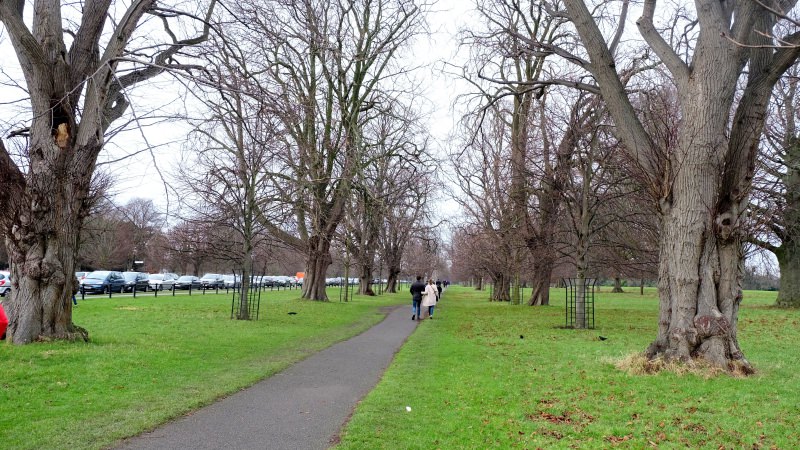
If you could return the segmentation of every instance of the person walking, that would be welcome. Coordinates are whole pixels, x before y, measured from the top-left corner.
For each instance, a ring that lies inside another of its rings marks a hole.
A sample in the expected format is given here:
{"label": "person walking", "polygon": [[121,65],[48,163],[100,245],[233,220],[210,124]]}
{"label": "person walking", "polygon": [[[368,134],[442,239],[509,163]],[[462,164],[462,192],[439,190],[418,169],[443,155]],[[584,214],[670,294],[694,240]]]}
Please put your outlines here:
{"label": "person walking", "polygon": [[428,314],[430,319],[434,318],[433,317],[434,308],[436,304],[438,295],[438,291],[432,279],[428,279],[428,284],[425,288],[424,294],[422,300],[422,306],[428,308]]}
{"label": "person walking", "polygon": [[436,280],[436,287],[438,292],[437,297],[437,301],[442,298],[441,297],[443,290],[442,282],[440,280]]}
{"label": "person walking", "polygon": [[427,286],[422,282],[422,277],[417,275],[416,281],[412,284],[410,288],[410,292],[412,296],[412,320],[421,320],[420,314],[421,312],[420,305],[422,300],[422,296]]}

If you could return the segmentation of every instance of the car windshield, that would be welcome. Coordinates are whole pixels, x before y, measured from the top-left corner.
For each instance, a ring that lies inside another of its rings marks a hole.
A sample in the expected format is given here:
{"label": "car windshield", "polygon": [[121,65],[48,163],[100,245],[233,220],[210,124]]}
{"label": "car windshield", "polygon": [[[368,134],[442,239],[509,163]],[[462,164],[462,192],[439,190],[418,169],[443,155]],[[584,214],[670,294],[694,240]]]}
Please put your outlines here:
{"label": "car windshield", "polygon": [[162,280],[164,279],[164,275],[160,275],[156,274],[157,275],[150,275],[149,279],[152,280]]}
{"label": "car windshield", "polygon": [[234,280],[234,276],[232,275],[226,275],[222,278],[227,281],[231,281]]}
{"label": "car windshield", "polygon": [[109,271],[96,271],[87,275],[85,279],[104,280],[107,278],[110,273]]}
{"label": "car windshield", "polygon": [[218,279],[219,277],[219,275],[217,274],[206,274],[201,278],[206,279]]}
{"label": "car windshield", "polygon": [[135,272],[124,272],[123,275],[126,281],[135,281],[137,277],[137,273]]}
{"label": "car windshield", "polygon": [[191,281],[193,277],[191,276],[183,276],[179,277],[178,281]]}

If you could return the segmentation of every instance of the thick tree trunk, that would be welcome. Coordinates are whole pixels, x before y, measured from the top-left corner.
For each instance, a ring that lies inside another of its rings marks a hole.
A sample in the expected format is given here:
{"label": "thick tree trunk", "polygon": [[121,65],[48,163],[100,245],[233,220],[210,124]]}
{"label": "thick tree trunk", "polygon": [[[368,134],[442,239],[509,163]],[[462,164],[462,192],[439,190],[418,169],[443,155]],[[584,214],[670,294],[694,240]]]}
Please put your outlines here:
{"label": "thick tree trunk", "polygon": [[[728,144],[723,136],[714,134],[713,130],[725,129],[713,123],[714,115],[707,110],[690,111],[693,121],[681,135],[686,160],[676,175],[672,191],[672,201],[662,202],[662,225],[659,278],[660,313],[658,337],[645,352],[651,358],[662,357],[668,360],[690,361],[697,358],[732,371],[753,372],[739,347],[737,336],[738,309],[742,298],[741,287],[744,260],[741,239],[736,230],[741,218],[742,203],[727,204],[727,208],[709,209],[708,205],[719,205],[720,166],[713,156],[716,146]],[[726,117],[715,117],[723,124]],[[713,111],[723,116],[725,112]]]}
{"label": "thick tree trunk", "polygon": [[795,308],[800,307],[800,248],[791,241],[789,242],[784,242],[779,252],[776,253],[780,271],[780,288],[776,303],[778,306]]}
{"label": "thick tree trunk", "polygon": [[53,180],[52,175],[29,174],[28,191],[33,205],[27,214],[20,214],[18,223],[11,231],[7,239],[7,248],[13,263],[11,269],[14,284],[9,298],[5,303],[10,321],[7,336],[15,344],[24,344],[37,340],[57,339],[76,340],[88,340],[88,332],[72,323],[72,306],[71,297],[76,281],[74,277],[77,242],[82,219],[80,210],[87,191],[88,181],[81,185],[78,179],[66,176],[61,180]]}
{"label": "thick tree trunk", "polygon": [[359,287],[358,294],[372,296],[376,295],[372,288],[372,273],[373,269],[372,264],[366,263],[361,265],[361,273],[359,277]]}
{"label": "thick tree trunk", "polygon": [[305,278],[303,286],[303,298],[318,301],[329,301],[326,291],[325,278],[328,269],[332,262],[330,251],[330,240],[323,237],[316,235],[309,239],[309,251],[308,258],[306,263]]}
{"label": "thick tree trunk", "polygon": [[614,280],[614,286],[611,292],[614,293],[624,293],[624,292],[621,285],[621,281],[620,277],[615,277]]}
{"label": "thick tree trunk", "polygon": [[511,300],[510,292],[511,286],[511,277],[507,275],[503,274],[499,274],[494,277],[493,282],[493,288],[491,300],[494,301],[501,301],[506,302]]}
{"label": "thick tree trunk", "polygon": [[7,336],[10,341],[16,344],[24,344],[37,340],[61,339],[70,340],[88,340],[88,333],[83,329],[74,325],[72,321],[72,292],[75,284],[74,273],[74,265],[71,257],[63,256],[73,250],[67,245],[63,245],[56,237],[39,241],[48,243],[44,251],[46,256],[42,257],[40,251],[41,247],[37,247],[27,253],[27,263],[13,264],[11,270],[14,284],[9,297],[4,303],[10,320]]}
{"label": "thick tree trunk", "polygon": [[550,282],[552,274],[552,266],[548,262],[544,264],[537,264],[537,266],[534,270],[532,284],[532,293],[528,303],[529,306],[549,306],[549,296]]}
{"label": "thick tree trunk", "polygon": [[[775,227],[783,230],[779,235],[782,242],[780,247],[771,249],[775,254],[779,264],[780,274],[780,288],[776,303],[780,307],[800,307],[800,138],[792,136],[788,140],[783,157],[786,170],[782,177],[785,192],[782,197],[784,204],[783,208],[782,227]],[[786,132],[797,132],[792,127]],[[792,111],[787,114],[794,115],[796,111]]]}
{"label": "thick tree trunk", "polygon": [[387,292],[392,293],[397,293],[397,287],[398,277],[400,273],[400,269],[396,267],[389,267],[388,269],[387,288]]}

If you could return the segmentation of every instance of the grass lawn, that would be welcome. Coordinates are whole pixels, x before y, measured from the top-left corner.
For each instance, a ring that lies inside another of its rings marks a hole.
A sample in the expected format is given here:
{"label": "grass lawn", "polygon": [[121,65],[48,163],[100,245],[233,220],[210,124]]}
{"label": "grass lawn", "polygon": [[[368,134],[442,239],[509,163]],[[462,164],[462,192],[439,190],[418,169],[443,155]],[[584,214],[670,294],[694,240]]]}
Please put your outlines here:
{"label": "grass lawn", "polygon": [[90,449],[107,447],[122,438],[137,434],[256,382],[317,351],[366,330],[384,317],[379,311],[383,306],[407,302],[407,295],[387,295],[369,298],[356,296],[351,303],[338,303],[338,288],[329,290],[330,303],[299,301],[299,291],[268,291],[262,294],[259,321],[230,320],[231,301],[228,295],[164,296],[116,297],[88,296],[74,311],[74,323],[89,329],[91,343],[39,343],[23,346],[0,344],[0,449]]}
{"label": "grass lawn", "polygon": [[550,307],[513,306],[487,302],[487,293],[453,286],[446,292],[434,319],[421,324],[397,356],[377,388],[362,401],[342,435],[338,450],[351,449],[623,448],[800,448],[800,352],[796,351],[800,335],[800,311],[772,308],[777,293],[746,292],[739,318],[739,339],[744,353],[759,373],[743,380],[724,375],[712,378],[670,373],[634,376],[615,368],[614,362],[645,349],[655,336],[657,324],[657,301],[654,289],[640,296],[636,287],[623,294],[610,294],[607,286],[596,298],[596,330],[564,330],[564,289],[553,289]]}

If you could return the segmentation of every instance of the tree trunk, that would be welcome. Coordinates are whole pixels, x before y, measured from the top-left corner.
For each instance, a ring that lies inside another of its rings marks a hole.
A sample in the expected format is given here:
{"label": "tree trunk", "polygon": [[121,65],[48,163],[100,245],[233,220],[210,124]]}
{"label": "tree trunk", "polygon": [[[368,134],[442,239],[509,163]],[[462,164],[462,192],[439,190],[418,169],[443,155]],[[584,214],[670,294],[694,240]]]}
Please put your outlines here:
{"label": "tree trunk", "polygon": [[325,277],[328,269],[332,262],[330,254],[330,241],[323,237],[316,235],[309,239],[309,253],[306,265],[305,275],[305,280],[303,286],[303,298],[318,301],[329,301],[326,291]]}
{"label": "tree trunk", "polygon": [[549,306],[549,296],[550,282],[552,274],[552,265],[548,262],[544,264],[537,264],[534,270],[532,284],[532,293],[528,303],[529,306]]}
{"label": "tree trunk", "polygon": [[713,155],[719,154],[714,147],[727,144],[724,136],[715,134],[714,130],[725,129],[712,122],[726,123],[727,117],[723,111],[688,108],[688,116],[694,118],[681,134],[684,162],[675,177],[672,189],[672,201],[662,201],[662,236],[660,252],[659,285],[660,307],[659,330],[657,338],[645,352],[651,359],[661,356],[668,360],[690,361],[697,357],[719,367],[751,373],[752,369],[739,348],[736,329],[739,305],[742,299],[741,286],[744,259],[741,238],[735,230],[741,219],[742,205],[738,203],[728,204],[714,210],[707,205],[719,205],[720,166]]}
{"label": "tree trunk", "polygon": [[[783,209],[782,226],[774,227],[782,230],[779,236],[782,242],[780,247],[771,249],[778,260],[780,272],[780,284],[776,305],[783,307],[800,307],[800,235],[800,183],[800,138],[792,136],[788,140],[783,156],[786,172],[781,176],[785,190],[782,199],[784,204]],[[797,132],[791,127],[787,127],[789,132]],[[794,115],[796,111],[792,111],[787,114]]]}
{"label": "tree trunk", "polygon": [[575,301],[575,322],[574,327],[577,329],[584,329],[588,328],[588,318],[586,310],[586,280],[585,275],[580,271],[576,280]]}
{"label": "tree trunk", "polygon": [[388,269],[387,288],[387,292],[392,293],[397,293],[398,286],[397,288],[398,277],[400,273],[400,269],[395,267],[390,266]]}
{"label": "tree trunk", "polygon": [[494,301],[502,301],[506,302],[511,300],[510,292],[511,284],[511,277],[507,275],[503,274],[499,274],[494,277],[493,282],[493,288],[491,300]]}
{"label": "tree trunk", "polygon": [[75,285],[74,268],[74,249],[62,240],[71,238],[59,232],[59,236],[51,236],[38,240],[44,246],[31,248],[25,255],[27,263],[13,264],[11,268],[12,277],[15,281],[8,299],[4,302],[10,321],[7,333],[8,340],[16,344],[25,344],[37,340],[59,339],[88,341],[88,332],[72,323],[72,292]]}
{"label": "tree trunk", "polygon": [[245,267],[241,276],[241,283],[238,295],[240,302],[240,307],[237,316],[237,320],[249,320],[253,318],[250,315],[249,295],[251,270]]}
{"label": "tree trunk", "polygon": [[641,280],[640,281],[640,296],[643,296],[644,294],[644,284],[645,280],[643,279]]}
{"label": "tree trunk", "polygon": [[621,285],[621,281],[620,277],[614,277],[614,286],[611,292],[614,293],[624,293],[624,292]]}
{"label": "tree trunk", "polygon": [[776,254],[779,265],[780,273],[780,288],[776,303],[778,306],[795,308],[800,307],[800,248],[791,241],[784,243]]}
{"label": "tree trunk", "polygon": [[12,261],[11,271],[14,282],[9,298],[5,303],[10,321],[7,336],[15,344],[24,344],[37,340],[57,339],[76,340],[88,340],[88,332],[72,323],[72,307],[71,296],[76,282],[74,274],[77,244],[82,216],[80,208],[87,191],[88,181],[82,186],[79,180],[61,172],[61,176],[55,175],[58,179],[54,180],[53,175],[36,173],[29,174],[28,190],[33,206],[28,214],[20,214],[20,221],[7,238],[7,248]]}
{"label": "tree trunk", "polygon": [[359,288],[358,295],[364,295],[375,296],[375,293],[371,287],[372,283],[372,274],[373,268],[371,263],[363,263],[361,267],[361,273],[359,279]]}
{"label": "tree trunk", "polygon": [[483,278],[482,277],[478,277],[477,283],[475,285],[475,290],[481,291],[484,290],[483,282]]}

